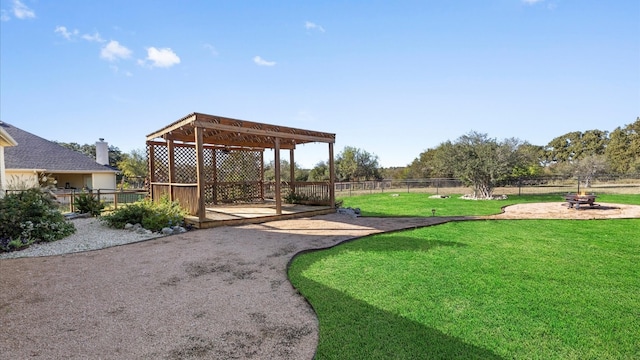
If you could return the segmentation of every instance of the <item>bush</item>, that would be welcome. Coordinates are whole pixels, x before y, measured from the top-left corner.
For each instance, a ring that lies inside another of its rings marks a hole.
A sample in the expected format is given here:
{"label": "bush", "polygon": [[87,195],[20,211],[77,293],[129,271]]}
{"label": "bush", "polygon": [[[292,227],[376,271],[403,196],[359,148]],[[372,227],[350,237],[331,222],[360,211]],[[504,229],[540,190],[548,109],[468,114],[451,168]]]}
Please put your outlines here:
{"label": "bush", "polygon": [[75,232],[75,228],[73,224],[65,219],[63,215],[58,210],[55,202],[50,195],[43,192],[39,189],[35,188],[19,192],[11,193],[0,199],[0,251],[11,251],[26,247],[33,243],[54,241],[65,237]]}
{"label": "bush", "polygon": [[91,193],[83,191],[75,197],[74,207],[81,213],[88,213],[93,216],[99,216],[104,208],[104,203]]}
{"label": "bush", "polygon": [[109,214],[101,216],[101,220],[106,223],[109,227],[122,229],[127,223],[134,224],[139,223],[145,228],[152,231],[159,231],[165,227],[182,225],[184,219],[185,213],[176,202],[171,202],[166,196],[155,202],[147,199],[141,200],[124,207],[120,207]]}

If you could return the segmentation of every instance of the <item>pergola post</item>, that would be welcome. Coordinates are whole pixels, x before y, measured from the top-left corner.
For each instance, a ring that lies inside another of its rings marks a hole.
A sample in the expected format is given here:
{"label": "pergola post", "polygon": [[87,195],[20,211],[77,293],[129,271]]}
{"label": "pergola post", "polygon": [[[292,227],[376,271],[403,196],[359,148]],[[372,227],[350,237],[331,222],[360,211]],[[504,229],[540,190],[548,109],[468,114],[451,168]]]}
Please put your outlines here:
{"label": "pergola post", "polygon": [[154,193],[153,189],[154,187],[152,183],[156,181],[155,176],[155,155],[154,150],[155,152],[154,145],[149,141],[147,141],[148,159],[148,184],[149,188],[148,189],[149,195],[152,200],[154,199]]}
{"label": "pergola post", "polygon": [[264,187],[264,151],[261,151],[260,154],[260,196],[262,200],[263,202],[265,198]]}
{"label": "pergola post", "polygon": [[294,163],[295,165],[294,153],[294,149],[289,149],[290,155],[290,182],[289,186],[292,193],[295,191],[295,187],[294,183],[295,179],[295,168]]}
{"label": "pergola post", "polygon": [[205,194],[205,178],[204,174],[203,141],[203,129],[200,127],[195,127],[196,156],[197,186],[197,191],[196,198],[198,210],[198,217],[201,222],[206,219]]}
{"label": "pergola post", "polygon": [[213,204],[217,204],[218,194],[218,181],[217,166],[218,168],[217,161],[217,154],[218,150],[214,148],[212,150],[211,148],[212,157],[211,161],[212,165],[212,174],[213,186],[212,190],[213,198]]}
{"label": "pergola post", "polygon": [[334,143],[330,142],[329,145],[329,171],[330,175],[329,188],[330,203],[332,208],[335,208],[335,176],[334,153]]}
{"label": "pergola post", "polygon": [[172,203],[174,200],[174,196],[173,185],[175,181],[175,157],[174,144],[173,140],[169,139],[165,141],[167,141],[168,156],[168,172],[169,180],[168,178],[169,186],[169,199]]}
{"label": "pergola post", "polygon": [[274,152],[275,179],[275,188],[276,210],[276,214],[281,216],[282,212],[281,186],[281,182],[280,153],[280,139],[275,137]]}

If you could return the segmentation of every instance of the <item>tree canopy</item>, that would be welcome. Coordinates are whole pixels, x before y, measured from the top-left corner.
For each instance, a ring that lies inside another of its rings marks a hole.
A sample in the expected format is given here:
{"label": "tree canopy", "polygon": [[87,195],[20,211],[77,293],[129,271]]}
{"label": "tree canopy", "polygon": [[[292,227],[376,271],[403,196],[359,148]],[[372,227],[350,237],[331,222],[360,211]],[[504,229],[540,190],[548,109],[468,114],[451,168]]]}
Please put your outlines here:
{"label": "tree canopy", "polygon": [[335,161],[336,171],[336,176],[339,181],[381,180],[378,161],[378,156],[358,148],[347,146],[343,150],[337,157]]}
{"label": "tree canopy", "polygon": [[[96,144],[85,144],[81,145],[77,143],[73,142],[72,143],[56,142],[58,144],[69,149],[82,153],[96,160]],[[118,167],[118,163],[123,160],[123,154],[118,147],[112,146],[108,146],[109,154],[109,166],[116,168]]]}
{"label": "tree canopy", "polygon": [[474,196],[478,198],[491,198],[496,184],[510,175],[515,167],[519,165],[518,147],[522,144],[520,140],[514,139],[507,139],[499,142],[485,134],[473,131],[460,137],[454,142],[445,142],[438,147],[439,151],[440,163],[443,167],[442,171],[450,170],[455,176],[459,177],[474,188]]}
{"label": "tree canopy", "polygon": [[640,173],[640,117],[638,117],[635,122],[624,127],[619,127],[612,131],[609,137],[609,141],[605,151],[605,158],[612,171],[623,174],[626,173]]}

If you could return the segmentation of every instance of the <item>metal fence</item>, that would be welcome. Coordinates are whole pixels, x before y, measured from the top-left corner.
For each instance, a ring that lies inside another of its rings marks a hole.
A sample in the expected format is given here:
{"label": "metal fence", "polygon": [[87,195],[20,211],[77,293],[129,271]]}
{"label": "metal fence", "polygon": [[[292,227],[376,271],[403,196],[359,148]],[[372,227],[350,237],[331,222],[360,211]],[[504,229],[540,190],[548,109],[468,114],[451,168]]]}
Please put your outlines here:
{"label": "metal fence", "polygon": [[[517,179],[503,183],[494,189],[494,194],[499,195],[550,194],[561,194],[582,192],[597,193],[640,194],[640,174],[634,175],[624,175],[606,174],[590,178],[586,187],[585,177],[565,177],[553,176]],[[473,193],[473,188],[466,185],[461,179],[451,178],[429,178],[425,179],[392,180],[388,179],[377,181],[343,182],[335,184],[336,197],[343,197],[370,193],[393,192],[421,192],[439,195],[460,195]]]}

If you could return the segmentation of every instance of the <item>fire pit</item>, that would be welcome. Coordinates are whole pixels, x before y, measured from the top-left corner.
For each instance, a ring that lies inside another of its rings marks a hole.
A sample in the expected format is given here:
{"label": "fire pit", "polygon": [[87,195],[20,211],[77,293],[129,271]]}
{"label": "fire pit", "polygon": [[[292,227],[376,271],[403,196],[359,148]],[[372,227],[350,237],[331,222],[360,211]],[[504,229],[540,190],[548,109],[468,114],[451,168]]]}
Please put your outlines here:
{"label": "fire pit", "polygon": [[567,201],[568,208],[572,208],[579,209],[581,205],[589,205],[590,208],[598,205],[594,203],[596,196],[592,194],[590,195],[583,193],[580,194],[569,194],[565,195],[565,201]]}

